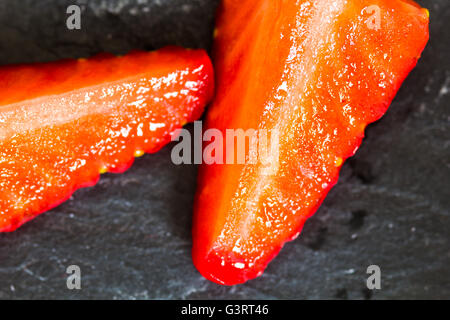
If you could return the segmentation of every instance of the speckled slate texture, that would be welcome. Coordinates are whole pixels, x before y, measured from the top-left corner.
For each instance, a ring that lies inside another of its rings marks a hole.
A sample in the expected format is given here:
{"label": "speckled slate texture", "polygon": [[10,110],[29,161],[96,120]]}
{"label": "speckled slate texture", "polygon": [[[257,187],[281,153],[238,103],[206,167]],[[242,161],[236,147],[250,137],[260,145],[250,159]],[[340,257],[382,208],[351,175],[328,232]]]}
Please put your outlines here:
{"label": "speckled slate texture", "polygon": [[[421,4],[429,8],[431,13],[431,40],[418,66],[406,81],[386,116],[367,130],[367,138],[355,157],[344,166],[339,184],[334,188],[318,212],[306,225],[299,239],[286,245],[277,259],[272,262],[263,276],[244,285],[233,287],[221,287],[202,278],[192,265],[190,256],[192,203],[195,189],[196,167],[171,165],[169,146],[156,155],[147,155],[137,160],[132,168],[123,175],[104,175],[96,187],[77,191],[70,201],[32,221],[13,233],[0,235],[0,299],[38,298],[75,299],[218,299],[222,298],[249,299],[377,299],[450,298],[450,91],[450,2],[446,0],[422,0]],[[135,48],[151,49],[170,44],[210,48],[216,0],[103,0],[77,1],[55,0],[0,0],[0,64],[54,60],[62,58],[86,56],[102,51],[123,53]],[[83,5],[81,32],[65,29],[66,7],[74,2]],[[382,290],[369,292],[365,286],[367,265],[378,264],[382,272]],[[82,291],[71,291],[66,288],[66,266],[78,264],[82,271]]]}

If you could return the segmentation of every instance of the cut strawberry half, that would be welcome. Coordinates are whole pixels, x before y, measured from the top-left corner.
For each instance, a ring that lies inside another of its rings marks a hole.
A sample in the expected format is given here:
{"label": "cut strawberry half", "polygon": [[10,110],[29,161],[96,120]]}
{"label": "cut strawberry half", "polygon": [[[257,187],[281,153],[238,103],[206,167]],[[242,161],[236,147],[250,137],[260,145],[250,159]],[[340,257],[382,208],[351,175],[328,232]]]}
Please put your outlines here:
{"label": "cut strawberry half", "polygon": [[207,278],[217,283],[231,285],[241,283],[260,275],[286,242],[293,239],[299,234],[306,219],[314,213],[337,180],[340,168],[344,161],[356,152],[364,135],[365,127],[380,118],[384,114],[404,79],[416,64],[428,40],[428,12],[411,1],[389,0],[326,0],[308,1],[260,0],[223,0],[218,14],[214,54],[217,84],[216,98],[207,115],[205,129],[217,128],[225,135],[226,129],[253,129],[279,133],[279,158],[268,152],[256,164],[232,165],[201,165],[195,205],[193,232],[194,239],[193,257],[196,267]]}
{"label": "cut strawberry half", "polygon": [[205,106],[213,95],[213,72],[211,62],[203,50],[190,50],[172,47],[153,52],[135,52],[122,57],[102,55],[92,58],[41,64],[1,67],[0,73],[0,231],[12,231],[28,220],[66,200],[77,188],[94,185],[100,174],[107,171],[117,173],[123,172],[131,165],[135,156],[139,156],[146,152],[154,153],[171,140],[171,134],[186,123],[199,118]]}

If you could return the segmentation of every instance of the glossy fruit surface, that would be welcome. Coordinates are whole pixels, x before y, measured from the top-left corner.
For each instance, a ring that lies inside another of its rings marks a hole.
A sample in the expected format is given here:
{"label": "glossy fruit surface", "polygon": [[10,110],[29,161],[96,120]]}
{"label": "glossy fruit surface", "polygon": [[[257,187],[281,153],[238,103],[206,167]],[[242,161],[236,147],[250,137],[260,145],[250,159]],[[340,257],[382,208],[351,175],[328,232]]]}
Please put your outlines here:
{"label": "glossy fruit surface", "polygon": [[380,118],[384,114],[405,78],[416,64],[428,40],[428,11],[411,1],[393,0],[320,0],[313,1],[266,0],[224,0],[219,11],[215,36],[214,59],[216,70],[217,95],[208,112],[205,129],[216,128],[223,132],[227,129],[264,129],[270,132],[279,132],[279,158],[268,152],[257,164],[231,165],[201,165],[195,204],[193,232],[194,239],[193,258],[197,269],[207,278],[217,283],[230,285],[244,282],[260,275],[286,242],[295,238],[301,230],[305,221],[316,211],[331,188],[337,183],[339,171],[344,161],[356,152],[364,135],[365,127]]}
{"label": "glossy fruit surface", "polygon": [[171,140],[171,134],[186,123],[200,117],[205,106],[212,97],[214,83],[212,65],[205,51],[171,47],[152,52],[134,52],[122,57],[101,55],[88,59],[71,60],[52,63],[0,67],[0,231],[12,231],[28,220],[68,199],[76,189],[96,184],[100,173],[107,172],[119,173],[125,171],[132,163],[135,156],[140,156],[146,152],[156,152]]}

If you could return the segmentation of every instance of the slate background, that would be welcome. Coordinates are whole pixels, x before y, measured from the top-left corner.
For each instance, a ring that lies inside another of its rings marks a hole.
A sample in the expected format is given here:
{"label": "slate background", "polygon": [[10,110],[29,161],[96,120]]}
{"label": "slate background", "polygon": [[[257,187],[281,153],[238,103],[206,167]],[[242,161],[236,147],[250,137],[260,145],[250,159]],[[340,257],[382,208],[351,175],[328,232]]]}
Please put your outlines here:
{"label": "slate background", "polygon": [[[132,169],[122,175],[104,175],[96,187],[77,191],[70,201],[28,223],[14,233],[0,234],[0,299],[38,298],[151,299],[196,299],[205,298],[266,299],[381,299],[450,298],[450,189],[450,114],[449,110],[450,62],[450,2],[446,0],[418,1],[431,10],[431,40],[418,66],[406,81],[386,116],[367,130],[367,138],[355,157],[344,166],[339,184],[334,188],[318,212],[306,225],[299,239],[286,245],[277,259],[272,262],[263,276],[244,285],[233,287],[221,287],[202,278],[192,265],[190,254],[191,240],[190,236],[192,199],[195,189],[196,168],[192,166],[173,166],[170,160],[170,145],[156,155],[148,155],[136,161]],[[210,48],[214,12],[217,0],[94,0],[87,1],[45,0],[0,0],[0,64],[54,60],[62,58],[86,56],[102,51],[124,53],[133,48],[153,49],[168,44]],[[83,5],[81,32],[65,29],[66,7],[74,2]],[[382,289],[374,292],[365,289],[366,267],[372,264],[380,265],[382,272]],[[78,264],[82,270],[82,291],[71,291],[66,288],[66,266]]]}

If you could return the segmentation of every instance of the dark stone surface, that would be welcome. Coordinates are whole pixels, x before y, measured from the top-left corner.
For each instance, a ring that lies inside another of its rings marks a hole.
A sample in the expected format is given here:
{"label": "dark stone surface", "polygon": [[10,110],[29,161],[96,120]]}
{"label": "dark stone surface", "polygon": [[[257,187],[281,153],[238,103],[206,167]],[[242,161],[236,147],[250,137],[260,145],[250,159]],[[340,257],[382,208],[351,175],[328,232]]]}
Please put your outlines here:
{"label": "dark stone surface", "polygon": [[[56,209],[42,215],[13,233],[0,235],[0,298],[104,298],[108,299],[201,298],[285,298],[289,299],[318,298],[357,299],[418,298],[450,298],[450,187],[450,97],[449,93],[450,79],[450,2],[446,0],[419,1],[431,10],[431,41],[418,66],[406,81],[386,116],[367,130],[367,138],[356,156],[344,166],[340,180],[316,215],[307,223],[299,239],[286,245],[277,259],[272,262],[263,276],[244,285],[233,287],[221,287],[202,278],[192,266],[190,254],[191,240],[190,236],[192,199],[195,189],[196,168],[192,166],[173,166],[170,160],[170,146],[159,153],[138,159],[132,169],[122,175],[105,175],[96,187],[78,191],[72,199]],[[216,1],[208,0],[97,0],[83,1],[82,31],[68,31],[65,27],[65,8],[75,1],[49,0],[0,0],[0,63],[41,61],[90,55],[99,51],[122,53],[132,48],[150,49],[170,44],[209,48],[211,42],[212,18]],[[382,289],[374,292],[366,289],[366,267],[372,264],[380,265],[382,272]],[[82,291],[71,291],[66,288],[66,266],[78,264],[82,270]]]}

